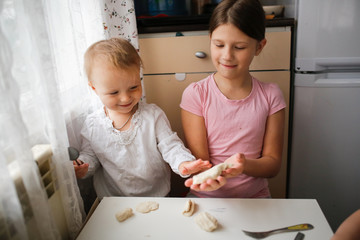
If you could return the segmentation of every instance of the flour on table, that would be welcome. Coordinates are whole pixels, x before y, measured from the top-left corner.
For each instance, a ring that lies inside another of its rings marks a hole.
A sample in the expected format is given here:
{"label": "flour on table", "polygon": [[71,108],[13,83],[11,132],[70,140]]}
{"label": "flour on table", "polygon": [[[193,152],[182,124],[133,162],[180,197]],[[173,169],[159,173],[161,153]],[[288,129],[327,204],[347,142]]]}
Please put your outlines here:
{"label": "flour on table", "polygon": [[219,176],[221,175],[222,171],[223,171],[232,166],[232,164],[225,163],[221,163],[201,173],[194,176],[193,177],[193,184],[200,184],[204,182],[209,179],[215,179]]}
{"label": "flour on table", "polygon": [[195,205],[196,205],[194,201],[189,199],[188,201],[187,199],[183,212],[181,213],[185,216],[189,217],[193,215],[195,209]]}
{"label": "flour on table", "polygon": [[126,208],[120,211],[115,214],[116,219],[120,222],[123,222],[124,221],[133,215],[133,212],[131,208]]}
{"label": "flour on table", "polygon": [[200,228],[208,232],[212,232],[213,231],[218,227],[218,223],[217,219],[208,213],[206,212],[202,212],[195,217],[195,221]]}
{"label": "flour on table", "polygon": [[147,213],[151,211],[157,210],[159,208],[159,204],[157,202],[151,201],[146,201],[148,202],[143,202],[138,204],[136,208],[136,212],[137,211],[141,213]]}

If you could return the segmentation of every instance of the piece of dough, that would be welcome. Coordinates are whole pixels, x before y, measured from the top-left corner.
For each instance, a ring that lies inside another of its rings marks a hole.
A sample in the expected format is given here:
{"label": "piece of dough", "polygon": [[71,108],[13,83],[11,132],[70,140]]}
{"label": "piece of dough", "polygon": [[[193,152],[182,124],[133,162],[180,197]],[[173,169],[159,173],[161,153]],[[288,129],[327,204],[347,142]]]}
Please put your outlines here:
{"label": "piece of dough", "polygon": [[148,202],[143,202],[138,204],[136,208],[136,211],[143,213],[147,213],[151,211],[157,210],[159,208],[159,204],[157,202],[151,201],[146,201]]}
{"label": "piece of dough", "polygon": [[123,222],[124,221],[133,215],[133,212],[131,208],[126,208],[120,211],[115,214],[116,219],[120,222]]}
{"label": "piece of dough", "polygon": [[188,200],[185,205],[185,207],[182,213],[185,216],[189,217],[193,215],[195,207],[195,202],[192,200]]}
{"label": "piece of dough", "polygon": [[193,177],[193,184],[200,184],[204,182],[209,179],[215,179],[219,176],[221,175],[222,171],[226,170],[226,169],[231,167],[231,164],[225,163],[221,163],[201,173],[194,176]]}
{"label": "piece of dough", "polygon": [[218,223],[217,219],[208,213],[206,212],[202,212],[195,217],[195,221],[200,228],[208,232],[212,232],[213,231],[217,228],[218,224]]}

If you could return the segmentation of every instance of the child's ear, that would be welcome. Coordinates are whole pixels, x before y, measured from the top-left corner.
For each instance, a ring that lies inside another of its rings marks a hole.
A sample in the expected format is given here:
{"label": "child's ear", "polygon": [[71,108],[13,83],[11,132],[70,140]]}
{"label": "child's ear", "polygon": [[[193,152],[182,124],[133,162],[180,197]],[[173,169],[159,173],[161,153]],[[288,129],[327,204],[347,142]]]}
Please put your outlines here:
{"label": "child's ear", "polygon": [[257,50],[256,51],[255,56],[258,56],[260,54],[267,42],[267,41],[264,37],[264,39],[259,42],[258,42],[257,46]]}

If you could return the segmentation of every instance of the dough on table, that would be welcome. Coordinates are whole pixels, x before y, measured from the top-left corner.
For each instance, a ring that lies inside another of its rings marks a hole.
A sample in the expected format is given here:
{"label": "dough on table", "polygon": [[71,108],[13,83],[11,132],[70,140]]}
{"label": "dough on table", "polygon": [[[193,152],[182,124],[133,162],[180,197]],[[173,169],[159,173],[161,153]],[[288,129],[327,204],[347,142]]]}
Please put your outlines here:
{"label": "dough on table", "polygon": [[195,217],[195,221],[200,228],[208,232],[212,232],[213,231],[218,227],[218,223],[217,219],[208,213],[206,212],[202,212]]}
{"label": "dough on table", "polygon": [[189,199],[188,201],[187,199],[183,212],[181,213],[185,216],[189,217],[193,215],[195,208],[195,203],[194,201]]}
{"label": "dough on table", "polygon": [[221,163],[205,171],[194,176],[193,177],[193,184],[200,184],[204,182],[209,179],[215,179],[219,176],[221,175],[222,171],[223,171],[232,166],[232,164],[225,163]]}
{"label": "dough on table", "polygon": [[120,211],[115,214],[116,219],[120,222],[123,222],[124,221],[133,215],[133,213],[132,208],[126,208]]}
{"label": "dough on table", "polygon": [[157,210],[159,208],[159,204],[157,202],[153,201],[148,201],[146,202],[142,202],[137,205],[136,210],[137,211],[141,213],[147,213],[151,211]]}

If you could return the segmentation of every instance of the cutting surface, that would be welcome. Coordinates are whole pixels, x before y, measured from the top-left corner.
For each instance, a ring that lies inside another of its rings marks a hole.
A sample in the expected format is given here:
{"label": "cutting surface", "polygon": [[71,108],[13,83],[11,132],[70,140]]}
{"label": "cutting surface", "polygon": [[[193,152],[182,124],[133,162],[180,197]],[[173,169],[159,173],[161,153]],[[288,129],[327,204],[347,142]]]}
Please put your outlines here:
{"label": "cutting surface", "polygon": [[[168,240],[201,239],[211,240],[226,239],[253,239],[243,234],[242,230],[257,231],[268,230],[303,223],[310,223],[315,227],[313,230],[303,231],[306,240],[330,239],[333,233],[322,212],[316,200],[308,199],[241,199],[193,198],[196,204],[195,214],[189,218],[182,215],[185,204],[188,198],[148,198],[126,197],[109,197],[102,200],[78,237],[78,240],[102,239],[106,240],[117,239],[129,239],[133,240],[144,239]],[[219,222],[219,228],[212,232],[206,232],[197,226],[194,220],[196,215],[203,211],[207,212],[214,216]],[[155,201],[159,203],[159,209],[146,214],[139,213],[135,210],[138,203],[146,201]],[[132,208],[135,214],[124,222],[118,222],[115,217],[115,213],[125,208]],[[297,232],[277,234],[267,237],[266,240],[294,239]]]}

